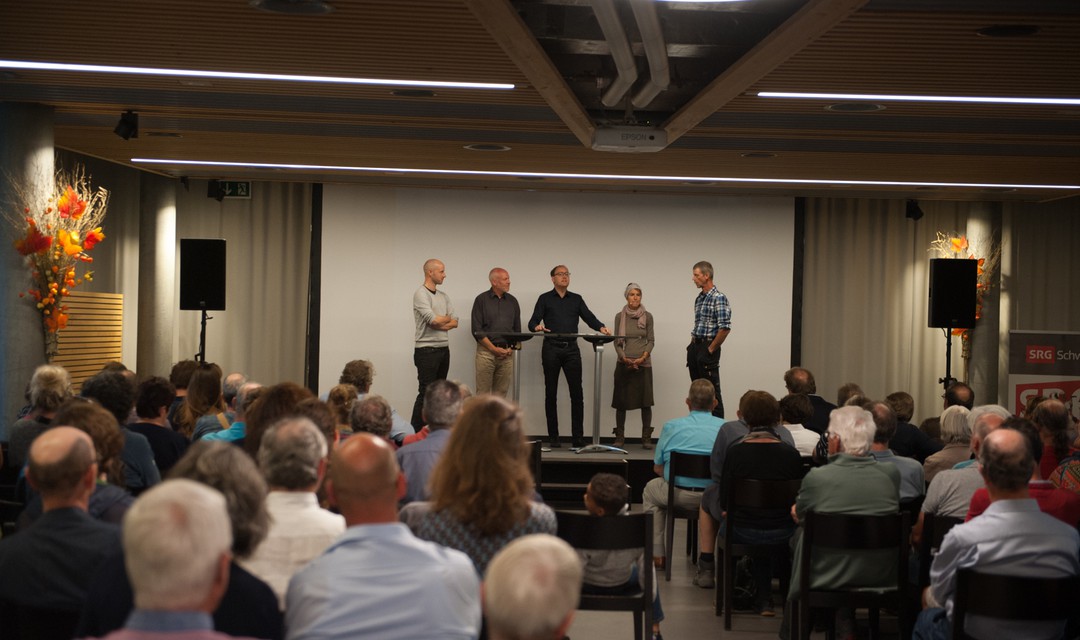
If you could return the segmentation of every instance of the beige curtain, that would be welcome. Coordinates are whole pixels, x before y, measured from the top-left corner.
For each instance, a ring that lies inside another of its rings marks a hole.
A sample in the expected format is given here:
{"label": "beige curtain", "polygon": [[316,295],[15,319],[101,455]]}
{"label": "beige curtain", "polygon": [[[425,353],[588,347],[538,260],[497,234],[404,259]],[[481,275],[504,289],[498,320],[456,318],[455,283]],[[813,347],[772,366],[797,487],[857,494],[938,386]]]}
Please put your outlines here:
{"label": "beige curtain", "polygon": [[[280,183],[253,183],[251,200],[227,199],[220,203],[206,196],[207,182],[192,180],[188,190],[179,189],[177,200],[177,238],[223,238],[227,240],[227,310],[211,312],[207,330],[206,359],[221,365],[225,372],[240,371],[266,385],[287,380],[303,384],[304,376],[311,217],[311,186],[304,184]],[[178,311],[178,359],[191,358],[198,351],[200,313],[196,311]],[[177,293],[179,297],[179,278],[177,274]]]}
{"label": "beige curtain", "polygon": [[1006,214],[1010,221],[1010,238],[1006,248],[1012,260],[1012,274],[1006,274],[1005,286],[1009,292],[1013,328],[1023,330],[1080,331],[1080,296],[1074,295],[1080,286],[1080,198],[1074,198],[1052,203],[1018,203],[1006,205]]}

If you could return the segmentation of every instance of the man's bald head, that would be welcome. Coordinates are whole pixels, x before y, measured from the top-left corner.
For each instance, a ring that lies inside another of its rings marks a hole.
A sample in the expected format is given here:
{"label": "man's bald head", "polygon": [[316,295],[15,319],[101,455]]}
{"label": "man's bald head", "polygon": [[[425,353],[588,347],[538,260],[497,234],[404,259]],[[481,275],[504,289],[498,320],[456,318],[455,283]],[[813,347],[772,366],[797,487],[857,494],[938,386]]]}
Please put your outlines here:
{"label": "man's bald head", "polygon": [[399,496],[399,478],[401,474],[393,448],[386,440],[367,433],[356,433],[334,450],[330,468],[331,494],[344,515],[349,520],[348,510],[352,507],[388,505],[395,509]]}
{"label": "man's bald head", "polygon": [[1014,429],[996,429],[985,437],[979,452],[979,461],[983,477],[988,486],[999,491],[1015,492],[1025,488],[1034,470],[1035,464],[1031,449],[1024,434]]}
{"label": "man's bald head", "polygon": [[93,470],[91,477],[95,479],[97,474],[96,465],[97,455],[91,438],[83,431],[69,426],[60,426],[45,431],[33,441],[29,454],[28,478],[32,486],[46,499],[75,499],[92,490],[93,484],[87,490],[85,479],[89,470]]}

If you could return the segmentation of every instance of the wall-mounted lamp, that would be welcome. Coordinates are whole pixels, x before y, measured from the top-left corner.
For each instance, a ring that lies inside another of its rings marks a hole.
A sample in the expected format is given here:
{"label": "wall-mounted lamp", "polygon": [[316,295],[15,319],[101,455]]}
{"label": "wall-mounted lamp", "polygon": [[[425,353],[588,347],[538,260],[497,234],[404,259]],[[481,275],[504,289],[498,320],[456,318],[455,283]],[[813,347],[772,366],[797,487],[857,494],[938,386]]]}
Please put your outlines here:
{"label": "wall-mounted lamp", "polygon": [[923,217],[924,213],[917,201],[913,199],[908,199],[906,205],[906,212],[905,214],[906,218],[917,221]]}
{"label": "wall-mounted lamp", "polygon": [[125,140],[138,137],[139,126],[138,121],[138,115],[135,111],[128,110],[122,114],[118,123],[114,129],[114,133]]}

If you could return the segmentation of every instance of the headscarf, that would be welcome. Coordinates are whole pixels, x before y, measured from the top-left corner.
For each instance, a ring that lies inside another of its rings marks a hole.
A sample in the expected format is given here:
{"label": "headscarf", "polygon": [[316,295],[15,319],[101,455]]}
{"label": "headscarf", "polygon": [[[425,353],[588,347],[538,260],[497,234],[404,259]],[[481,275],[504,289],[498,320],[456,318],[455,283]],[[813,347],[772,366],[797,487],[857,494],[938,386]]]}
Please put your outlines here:
{"label": "headscarf", "polygon": [[[646,330],[646,312],[643,303],[635,310],[629,308],[629,305],[624,305],[617,323],[615,330],[616,335],[623,333],[628,318],[636,320],[638,329]],[[632,290],[637,290],[641,293],[641,287],[638,283],[631,282],[626,287],[624,293],[624,297],[628,297]],[[618,346],[622,347],[625,343],[622,338],[617,341]]]}

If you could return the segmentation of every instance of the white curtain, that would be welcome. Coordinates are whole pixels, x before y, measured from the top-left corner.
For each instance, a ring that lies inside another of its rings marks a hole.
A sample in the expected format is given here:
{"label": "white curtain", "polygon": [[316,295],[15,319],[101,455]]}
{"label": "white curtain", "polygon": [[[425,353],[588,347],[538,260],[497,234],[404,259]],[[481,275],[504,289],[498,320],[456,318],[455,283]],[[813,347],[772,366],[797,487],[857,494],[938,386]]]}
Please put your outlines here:
{"label": "white curtain", "polygon": [[[177,238],[224,238],[227,242],[226,311],[211,311],[207,329],[206,359],[221,365],[225,372],[238,371],[246,373],[249,378],[268,384],[287,380],[304,384],[309,262],[311,234],[311,186],[306,184],[280,183],[253,183],[251,200],[227,199],[220,203],[206,196],[207,182],[192,180],[189,189],[178,188],[177,201]],[[200,313],[196,311],[178,311],[177,359],[191,358],[198,351]]]}
{"label": "white curtain", "polygon": [[1080,287],[1080,198],[1073,198],[1051,203],[1017,203],[1006,205],[1006,215],[1011,221],[1011,236],[1005,248],[1012,260],[1012,274],[1007,273],[1005,285],[1010,294],[1013,328],[1021,330],[1080,331],[1080,296],[1073,295]]}

